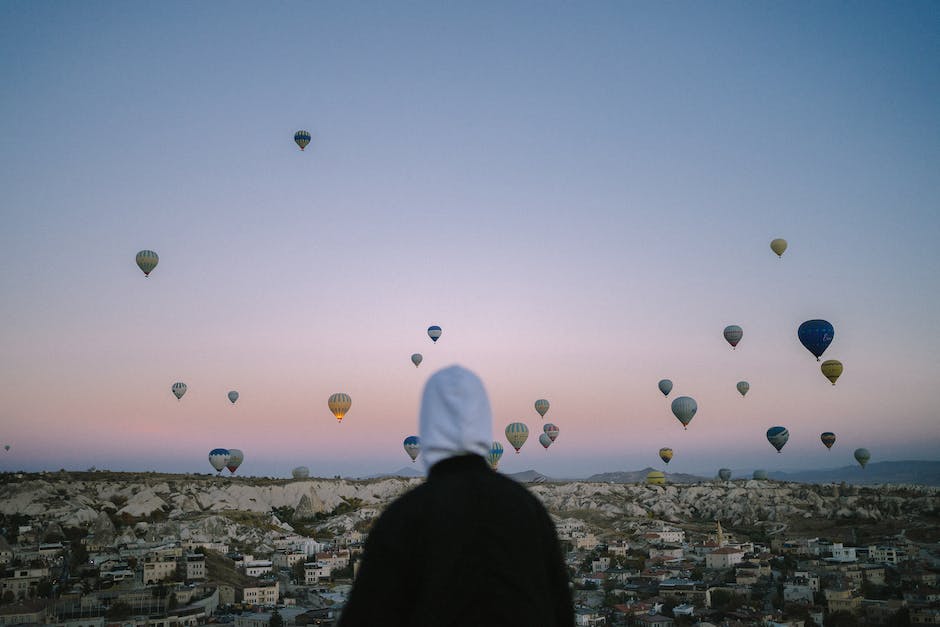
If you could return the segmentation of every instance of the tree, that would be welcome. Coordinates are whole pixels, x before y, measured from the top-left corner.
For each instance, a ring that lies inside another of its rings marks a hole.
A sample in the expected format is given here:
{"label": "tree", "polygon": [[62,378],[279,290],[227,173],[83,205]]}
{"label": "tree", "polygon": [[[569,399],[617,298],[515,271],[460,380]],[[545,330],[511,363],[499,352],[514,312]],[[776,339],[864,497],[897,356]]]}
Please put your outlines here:
{"label": "tree", "polygon": [[840,610],[830,614],[824,621],[824,627],[855,627],[859,625],[859,622],[855,615],[850,612],[844,610]]}
{"label": "tree", "polygon": [[175,592],[171,592],[167,600],[166,609],[170,611],[177,609],[179,606],[179,602]]}
{"label": "tree", "polygon": [[278,609],[276,606],[269,622],[269,627],[283,627],[284,623],[283,619],[279,613]]}
{"label": "tree", "polygon": [[305,581],[305,566],[303,560],[298,560],[292,567],[292,574],[295,584],[303,584]]}

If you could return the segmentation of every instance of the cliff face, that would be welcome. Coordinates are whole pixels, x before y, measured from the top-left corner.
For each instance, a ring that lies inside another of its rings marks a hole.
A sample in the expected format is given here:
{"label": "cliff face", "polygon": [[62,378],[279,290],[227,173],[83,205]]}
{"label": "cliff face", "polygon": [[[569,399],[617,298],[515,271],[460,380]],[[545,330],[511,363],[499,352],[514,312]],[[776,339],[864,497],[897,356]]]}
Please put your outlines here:
{"label": "cliff face", "polygon": [[[213,536],[267,541],[271,540],[238,525],[261,527],[272,533],[285,527],[271,515],[272,508],[293,507],[296,521],[311,520],[318,514],[336,511],[337,515],[319,525],[337,533],[375,515],[396,497],[423,480],[392,478],[364,481],[315,479],[274,481],[248,478],[237,479],[183,475],[109,474],[99,480],[86,474],[79,478],[60,473],[49,475],[6,476],[0,487],[0,513],[24,513],[48,524],[88,527],[103,538],[116,535],[107,513],[131,523],[138,539],[191,538],[211,540]],[[659,486],[579,482],[528,484],[529,489],[556,515],[569,515],[573,512],[588,512],[592,518],[613,522],[633,518],[653,518],[678,522],[723,520],[735,525],[780,524],[801,519],[832,520],[881,520],[940,515],[940,488],[918,486],[839,487],[765,481],[741,481]],[[253,523],[233,520],[232,512],[254,513]]]}

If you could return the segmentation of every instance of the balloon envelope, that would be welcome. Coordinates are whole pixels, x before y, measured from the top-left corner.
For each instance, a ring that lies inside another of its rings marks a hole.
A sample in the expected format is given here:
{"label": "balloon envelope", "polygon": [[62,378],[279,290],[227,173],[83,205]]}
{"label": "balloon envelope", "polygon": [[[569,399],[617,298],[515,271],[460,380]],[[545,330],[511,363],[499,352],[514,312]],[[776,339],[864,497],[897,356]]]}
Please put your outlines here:
{"label": "balloon envelope", "polygon": [[233,390],[228,392],[227,396],[231,403],[233,404],[237,401],[239,397],[239,393],[238,392]]}
{"label": "balloon envelope", "polygon": [[819,319],[804,321],[798,328],[798,337],[803,346],[813,354],[817,359],[822,355],[831,343],[834,337],[834,327],[827,321]]}
{"label": "balloon envelope", "polygon": [[671,406],[672,411],[677,419],[683,424],[685,429],[697,412],[697,403],[693,398],[686,396],[682,396],[673,400]]}
{"label": "balloon envelope", "polygon": [[780,258],[787,248],[787,241],[781,238],[778,238],[771,241],[770,246],[774,253],[775,252]]}
{"label": "balloon envelope", "polygon": [[436,343],[442,334],[442,330],[440,326],[433,325],[428,328],[427,332],[432,341]]}
{"label": "balloon envelope", "polygon": [[667,463],[672,459],[673,455],[673,450],[670,448],[661,448],[659,451],[659,455],[663,462]]}
{"label": "balloon envelope", "polygon": [[417,368],[423,360],[423,356],[418,353],[414,353],[416,354],[412,354],[411,359],[412,362]]}
{"label": "balloon envelope", "polygon": [[754,470],[753,475],[753,479],[758,480],[764,480],[768,479],[768,475],[766,470],[758,469],[759,470]]}
{"label": "balloon envelope", "polygon": [[841,375],[843,371],[843,364],[837,360],[826,360],[821,365],[821,371],[826,378],[835,386],[836,381]]}
{"label": "balloon envelope", "polygon": [[230,456],[226,466],[230,473],[234,473],[244,460],[244,455],[242,451],[238,449],[229,449]]}
{"label": "balloon envelope", "polygon": [[766,435],[767,439],[771,444],[779,453],[788,440],[789,436],[789,432],[785,427],[779,426],[768,428]]}
{"label": "balloon envelope", "polygon": [[497,441],[493,441],[490,449],[487,455],[487,460],[492,469],[495,470],[498,468],[498,464],[503,454],[504,449],[500,442]]}
{"label": "balloon envelope", "polygon": [[854,456],[857,462],[864,468],[870,459],[871,455],[867,448],[859,448],[854,451]]}
{"label": "balloon envelope", "polygon": [[292,477],[295,479],[303,479],[309,477],[309,469],[304,466],[293,468],[292,473]]}
{"label": "balloon envelope", "polygon": [[719,478],[723,481],[729,481],[732,475],[732,470],[725,468],[723,468],[718,471]]}
{"label": "balloon envelope", "polygon": [[414,463],[420,452],[420,437],[412,435],[405,438],[403,442],[404,450]]}
{"label": "balloon envelope", "polygon": [[646,477],[646,483],[650,485],[664,485],[666,482],[666,478],[663,472],[654,470],[649,472]]}
{"label": "balloon envelope", "polygon": [[294,134],[294,139],[295,143],[299,146],[301,150],[304,150],[306,146],[310,143],[311,139],[311,135],[308,131],[304,130],[299,130]]}
{"label": "balloon envelope", "polygon": [[743,329],[737,325],[730,325],[725,327],[723,334],[724,338],[733,348],[737,346],[743,336]]}
{"label": "balloon envelope", "polygon": [[4,447],[5,451],[9,451],[11,447],[10,445],[5,445]]}
{"label": "balloon envelope", "polygon": [[739,381],[736,385],[737,389],[742,396],[742,397],[746,395],[749,390],[749,382],[745,381]]}
{"label": "balloon envelope", "polygon": [[543,432],[554,442],[560,433],[560,429],[556,425],[552,423],[546,423],[543,427]]}
{"label": "balloon envelope", "polygon": [[667,379],[663,379],[659,381],[658,386],[659,390],[663,393],[664,396],[668,396],[671,391],[673,387],[672,381]]}
{"label": "balloon envelope", "polygon": [[506,438],[518,454],[521,448],[527,439],[529,431],[527,426],[523,423],[519,422],[515,422],[508,425],[505,430]]}
{"label": "balloon envelope", "polygon": [[179,401],[188,389],[186,384],[182,382],[175,382],[171,387],[171,391]]}
{"label": "balloon envelope", "polygon": [[216,471],[220,472],[226,465],[230,457],[230,451],[223,448],[217,448],[210,451],[208,458],[211,465]]}
{"label": "balloon envelope", "polygon": [[832,432],[823,432],[820,436],[821,441],[825,445],[827,449],[831,449],[836,440],[836,435]]}
{"label": "balloon envelope", "polygon": [[550,405],[549,401],[545,399],[537,399],[534,404],[535,409],[543,419],[549,409]]}
{"label": "balloon envelope", "polygon": [[350,396],[344,393],[335,393],[328,398],[328,406],[330,410],[339,421],[341,421],[352,405]]}
{"label": "balloon envelope", "polygon": [[545,433],[539,434],[539,441],[542,446],[547,450],[552,443],[552,439]]}
{"label": "balloon envelope", "polygon": [[139,268],[144,272],[145,276],[149,276],[149,273],[158,265],[159,258],[156,252],[149,250],[140,250],[136,256],[136,262]]}

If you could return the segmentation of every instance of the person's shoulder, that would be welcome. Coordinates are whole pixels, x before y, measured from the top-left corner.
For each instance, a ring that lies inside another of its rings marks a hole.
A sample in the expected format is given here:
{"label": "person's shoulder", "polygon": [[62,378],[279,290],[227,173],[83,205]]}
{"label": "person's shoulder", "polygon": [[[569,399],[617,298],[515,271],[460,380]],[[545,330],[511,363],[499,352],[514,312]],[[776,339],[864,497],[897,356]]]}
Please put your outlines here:
{"label": "person's shoulder", "polygon": [[396,526],[409,523],[411,519],[422,514],[423,510],[423,504],[427,497],[428,488],[427,483],[423,483],[402,494],[388,505],[376,521],[376,526]]}

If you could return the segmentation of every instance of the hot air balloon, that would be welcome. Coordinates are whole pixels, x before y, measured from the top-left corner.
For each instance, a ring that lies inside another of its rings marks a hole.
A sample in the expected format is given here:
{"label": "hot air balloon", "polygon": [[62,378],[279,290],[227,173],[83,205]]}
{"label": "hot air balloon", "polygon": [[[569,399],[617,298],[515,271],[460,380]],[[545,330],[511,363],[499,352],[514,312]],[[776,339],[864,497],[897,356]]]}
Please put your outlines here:
{"label": "hot air balloon", "polygon": [[508,441],[514,448],[517,455],[527,439],[529,431],[527,426],[523,423],[519,422],[515,422],[508,425],[505,430],[505,434]]}
{"label": "hot air balloon", "polygon": [[550,405],[549,401],[545,399],[537,399],[534,404],[535,409],[543,419],[549,409]]}
{"label": "hot air balloon", "polygon": [[646,477],[646,483],[649,485],[664,485],[666,482],[666,478],[664,473],[660,471],[653,470],[648,473]]}
{"label": "hot air balloon", "polygon": [[182,382],[175,382],[171,387],[171,391],[179,401],[188,389],[186,384]]}
{"label": "hot air balloon", "polygon": [[149,250],[140,250],[136,256],[136,262],[139,267],[144,273],[147,278],[149,275],[158,264],[159,258],[156,252]]}
{"label": "hot air balloon", "polygon": [[723,481],[729,481],[732,475],[732,471],[727,468],[721,468],[718,472],[719,478]]}
{"label": "hot air balloon", "polygon": [[352,405],[350,396],[344,393],[335,393],[328,398],[328,406],[330,410],[339,421],[341,421]]}
{"label": "hot air balloon", "polygon": [[686,396],[682,396],[673,400],[671,406],[672,411],[677,419],[682,423],[685,430],[697,411],[697,403],[693,398]]}
{"label": "hot air balloon", "polygon": [[828,321],[817,319],[802,322],[798,329],[798,337],[803,346],[813,354],[819,362],[819,357],[824,353],[834,338],[834,328]]}
{"label": "hot air balloon", "polygon": [[231,403],[233,404],[237,401],[239,397],[239,393],[238,392],[233,390],[228,392],[227,396]]}
{"label": "hot air balloon", "polygon": [[311,139],[311,135],[308,131],[304,130],[298,130],[294,136],[294,141],[300,148],[303,151],[308,144],[310,143]]}
{"label": "hot air balloon", "polygon": [[292,469],[292,477],[295,479],[304,479],[309,477],[309,469],[304,466],[300,466]]}
{"label": "hot air balloon", "polygon": [[673,456],[673,449],[665,447],[660,449],[659,450],[659,455],[663,462],[667,464],[669,463]]}
{"label": "hot air balloon", "polygon": [[230,451],[223,448],[217,448],[210,451],[208,458],[210,463],[215,470],[219,472],[225,467],[230,457]]}
{"label": "hot air balloon", "polygon": [[820,436],[821,441],[825,445],[827,449],[831,449],[836,440],[836,435],[832,432],[823,432]]}
{"label": "hot air balloon", "polygon": [[743,329],[737,325],[729,325],[724,328],[723,335],[725,339],[731,346],[734,349],[743,337]]}
{"label": "hot air balloon", "polygon": [[493,441],[490,449],[487,455],[487,460],[490,466],[493,470],[497,470],[499,462],[503,454],[504,449],[500,442],[496,441]]}
{"label": "hot air balloon", "polygon": [[229,453],[230,453],[228,461],[226,465],[228,470],[233,474],[244,460],[244,455],[242,451],[238,449],[229,449]]}
{"label": "hot air balloon", "polygon": [[5,451],[9,451],[11,448],[12,447],[8,444],[4,446]]}
{"label": "hot air balloon", "polygon": [[770,246],[773,252],[779,256],[777,257],[782,257],[782,255],[785,251],[787,247],[787,241],[781,238],[778,238],[771,241]]}
{"label": "hot air balloon", "polygon": [[758,469],[753,472],[753,479],[758,480],[768,480],[767,470]]}
{"label": "hot air balloon", "polygon": [[859,448],[854,451],[854,456],[856,460],[861,466],[863,470],[869,461],[871,456],[869,451],[865,448]]}
{"label": "hot air balloon", "polygon": [[749,390],[749,383],[746,381],[739,381],[736,385],[737,389],[742,396],[742,397],[746,395]]}
{"label": "hot air balloon", "polygon": [[542,446],[547,450],[552,443],[552,439],[545,433],[539,434],[539,441]]}
{"label": "hot air balloon", "polygon": [[663,394],[664,396],[668,396],[672,389],[673,385],[672,381],[667,379],[661,379],[658,384],[659,389]]}
{"label": "hot air balloon", "polygon": [[841,375],[843,371],[843,366],[841,362],[837,360],[830,359],[825,361],[821,365],[821,371],[826,378],[831,382],[834,387],[836,381]]}
{"label": "hot air balloon", "polygon": [[441,327],[435,325],[428,328],[427,332],[432,341],[436,343],[436,342],[440,337],[442,335],[442,331]]}
{"label": "hot air balloon", "polygon": [[789,436],[789,431],[784,427],[778,425],[767,430],[766,435],[767,439],[776,450],[779,453],[788,440]]}
{"label": "hot air balloon", "polygon": [[405,438],[403,442],[403,446],[406,453],[412,460],[413,464],[420,452],[420,440],[418,436],[411,435]]}
{"label": "hot air balloon", "polygon": [[416,354],[412,354],[411,359],[412,363],[414,364],[416,368],[419,366],[423,359],[423,356],[419,353],[414,353]]}
{"label": "hot air balloon", "polygon": [[552,442],[555,441],[560,432],[559,428],[555,424],[551,423],[546,423],[543,427],[543,432],[548,435]]}

